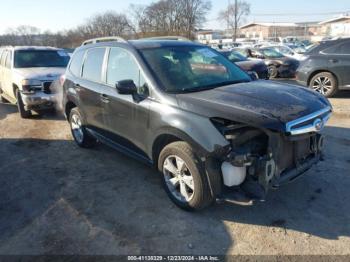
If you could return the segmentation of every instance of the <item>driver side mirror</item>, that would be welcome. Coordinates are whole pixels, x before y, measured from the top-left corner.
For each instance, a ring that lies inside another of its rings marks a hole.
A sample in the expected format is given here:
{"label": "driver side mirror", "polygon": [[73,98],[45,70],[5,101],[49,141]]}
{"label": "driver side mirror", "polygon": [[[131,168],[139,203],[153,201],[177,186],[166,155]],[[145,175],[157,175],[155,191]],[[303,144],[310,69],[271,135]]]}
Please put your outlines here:
{"label": "driver side mirror", "polygon": [[133,80],[121,80],[123,81],[118,81],[116,84],[116,88],[119,94],[126,95],[132,95],[136,93],[137,92],[137,88]]}

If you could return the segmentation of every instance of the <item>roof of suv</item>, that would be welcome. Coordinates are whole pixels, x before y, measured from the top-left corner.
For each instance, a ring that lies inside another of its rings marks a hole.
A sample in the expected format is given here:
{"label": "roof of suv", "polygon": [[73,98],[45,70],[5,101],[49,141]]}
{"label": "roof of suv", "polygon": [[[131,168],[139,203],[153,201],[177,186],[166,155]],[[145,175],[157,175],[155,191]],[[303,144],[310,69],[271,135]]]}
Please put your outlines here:
{"label": "roof of suv", "polygon": [[128,42],[133,45],[135,48],[139,49],[156,48],[160,47],[164,47],[185,46],[202,46],[202,44],[188,41],[176,40],[132,40]]}
{"label": "roof of suv", "polygon": [[119,44],[128,44],[132,46],[137,49],[148,49],[164,47],[185,46],[205,46],[201,44],[194,42],[178,40],[159,40],[145,39],[142,39],[138,40],[131,40],[123,42],[115,41],[109,41],[97,43],[93,43],[81,46],[81,47],[86,48],[84,47],[103,46],[111,46]]}

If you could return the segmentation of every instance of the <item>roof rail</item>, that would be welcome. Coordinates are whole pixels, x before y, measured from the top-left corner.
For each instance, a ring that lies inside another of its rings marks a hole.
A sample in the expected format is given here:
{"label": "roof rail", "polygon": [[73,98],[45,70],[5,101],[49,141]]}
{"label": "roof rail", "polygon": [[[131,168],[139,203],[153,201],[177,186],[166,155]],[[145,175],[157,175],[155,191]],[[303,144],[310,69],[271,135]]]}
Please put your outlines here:
{"label": "roof rail", "polygon": [[185,41],[192,42],[191,40],[185,37],[179,36],[158,36],[160,37],[155,37],[145,38],[142,40],[164,40],[181,41]]}
{"label": "roof rail", "polygon": [[115,36],[111,36],[113,37],[105,37],[90,39],[83,42],[82,45],[83,46],[90,44],[94,44],[102,42],[111,42],[115,41],[118,42],[127,43],[127,41],[121,37]]}

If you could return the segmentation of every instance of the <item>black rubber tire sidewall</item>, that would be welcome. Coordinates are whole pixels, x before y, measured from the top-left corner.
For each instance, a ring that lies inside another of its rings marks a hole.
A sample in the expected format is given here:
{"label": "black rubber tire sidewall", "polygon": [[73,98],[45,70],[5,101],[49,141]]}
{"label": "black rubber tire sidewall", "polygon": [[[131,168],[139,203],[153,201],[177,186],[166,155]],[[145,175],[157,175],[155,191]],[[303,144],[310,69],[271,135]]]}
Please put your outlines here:
{"label": "black rubber tire sidewall", "polygon": [[25,110],[21,95],[20,91],[18,89],[16,92],[17,104],[18,110],[21,117],[22,118],[28,118],[32,115],[30,110]]}
{"label": "black rubber tire sidewall", "polygon": [[[213,203],[213,200],[206,175],[203,165],[199,159],[194,152],[192,148],[188,143],[184,142],[175,142],[165,147],[161,152],[158,161],[158,168],[161,173],[163,185],[167,194],[172,201],[179,207],[187,211],[193,211],[200,210],[209,206]],[[163,172],[163,164],[166,158],[172,155],[179,156],[183,160],[184,160],[193,177],[195,190],[193,199],[187,203],[184,203],[178,200],[170,191],[166,184]]]}
{"label": "black rubber tire sidewall", "polygon": [[[93,147],[96,143],[96,139],[94,138],[89,134],[84,126],[84,124],[82,116],[78,108],[73,108],[70,112],[69,116],[69,120],[71,132],[74,139],[74,140],[79,147],[85,148],[89,148]],[[83,124],[82,128],[83,134],[83,138],[81,142],[77,140],[72,129],[71,121],[72,117],[74,114],[78,115]]]}
{"label": "black rubber tire sidewall", "polygon": [[[309,87],[312,89],[313,89],[313,84],[316,79],[320,77],[327,77],[331,80],[332,86],[332,91],[327,94],[323,96],[327,97],[331,97],[335,95],[337,93],[338,89],[338,85],[337,80],[334,76],[334,75],[328,72],[321,72],[312,77],[311,81],[310,79]],[[318,92],[318,93],[322,94],[319,92]]]}

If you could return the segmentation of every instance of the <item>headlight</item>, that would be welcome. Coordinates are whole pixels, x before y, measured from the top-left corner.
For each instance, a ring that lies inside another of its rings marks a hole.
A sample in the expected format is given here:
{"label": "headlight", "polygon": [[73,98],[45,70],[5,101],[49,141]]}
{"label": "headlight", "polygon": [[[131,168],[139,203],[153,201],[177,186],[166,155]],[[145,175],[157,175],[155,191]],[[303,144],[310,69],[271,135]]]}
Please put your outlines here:
{"label": "headlight", "polygon": [[38,80],[34,79],[24,79],[26,80],[22,80],[22,92],[24,93],[31,94],[35,92],[35,89],[41,88],[42,86],[42,82]]}
{"label": "headlight", "polygon": [[42,85],[41,81],[33,79],[24,79],[26,80],[22,80],[22,86],[42,86]]}

